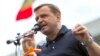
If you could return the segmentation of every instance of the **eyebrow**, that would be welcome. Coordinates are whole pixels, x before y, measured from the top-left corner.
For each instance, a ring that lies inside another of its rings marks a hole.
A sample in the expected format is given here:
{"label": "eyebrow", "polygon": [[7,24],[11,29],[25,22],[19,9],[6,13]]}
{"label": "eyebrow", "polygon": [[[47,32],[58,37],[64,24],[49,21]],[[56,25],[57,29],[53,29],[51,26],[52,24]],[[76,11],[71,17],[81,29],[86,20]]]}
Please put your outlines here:
{"label": "eyebrow", "polygon": [[[49,16],[46,14],[41,14],[40,17]],[[35,18],[36,22],[39,18],[37,17]]]}

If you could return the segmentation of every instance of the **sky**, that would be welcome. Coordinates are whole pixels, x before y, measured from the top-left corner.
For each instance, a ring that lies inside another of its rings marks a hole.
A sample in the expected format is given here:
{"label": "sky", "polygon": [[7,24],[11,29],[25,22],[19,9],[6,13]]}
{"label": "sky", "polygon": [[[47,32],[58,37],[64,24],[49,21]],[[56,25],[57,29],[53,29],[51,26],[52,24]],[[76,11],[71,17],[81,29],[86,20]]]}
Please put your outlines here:
{"label": "sky", "polygon": [[[1,52],[0,56],[7,56],[7,55],[15,52],[15,48],[16,48],[14,44],[13,43],[9,45],[6,44],[6,42],[8,39],[12,39],[13,40],[17,37],[17,33],[21,33],[21,35],[27,31],[29,31],[33,26],[36,22],[34,19],[35,15],[33,14],[30,18],[26,20],[22,20],[17,22],[16,20],[15,22],[16,16],[21,6],[24,1],[25,0],[0,0],[0,54]],[[75,24],[79,23],[84,24],[88,23],[89,22],[98,19],[96,18],[100,18],[100,0],[36,0],[34,4],[31,6],[34,8],[39,5],[43,3],[51,3],[56,5],[60,8],[62,15],[61,20],[62,24],[66,25],[69,28],[71,28],[75,26]],[[36,35],[35,39],[36,43],[40,43],[39,42],[44,40],[45,38],[44,34],[43,36],[39,31]]]}

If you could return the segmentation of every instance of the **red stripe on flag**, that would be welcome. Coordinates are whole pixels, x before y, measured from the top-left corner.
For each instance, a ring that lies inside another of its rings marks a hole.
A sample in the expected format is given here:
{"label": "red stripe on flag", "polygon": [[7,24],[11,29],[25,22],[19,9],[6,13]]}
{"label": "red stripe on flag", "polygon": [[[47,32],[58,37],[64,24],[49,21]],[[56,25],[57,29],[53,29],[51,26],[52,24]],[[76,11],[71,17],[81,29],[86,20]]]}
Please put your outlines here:
{"label": "red stripe on flag", "polygon": [[32,7],[30,7],[24,10],[20,10],[18,14],[17,15],[16,21],[23,20],[24,19],[28,19],[32,14]]}

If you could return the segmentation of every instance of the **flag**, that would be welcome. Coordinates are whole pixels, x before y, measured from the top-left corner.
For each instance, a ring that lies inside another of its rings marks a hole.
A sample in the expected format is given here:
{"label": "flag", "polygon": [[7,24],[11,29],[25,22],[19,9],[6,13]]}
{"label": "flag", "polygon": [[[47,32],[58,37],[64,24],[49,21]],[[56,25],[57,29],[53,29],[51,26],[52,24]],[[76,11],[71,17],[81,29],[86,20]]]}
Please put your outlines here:
{"label": "flag", "polygon": [[31,15],[32,17],[32,4],[33,0],[25,0],[23,4],[22,5],[22,6],[17,15],[16,20],[17,21],[25,19],[28,19]]}

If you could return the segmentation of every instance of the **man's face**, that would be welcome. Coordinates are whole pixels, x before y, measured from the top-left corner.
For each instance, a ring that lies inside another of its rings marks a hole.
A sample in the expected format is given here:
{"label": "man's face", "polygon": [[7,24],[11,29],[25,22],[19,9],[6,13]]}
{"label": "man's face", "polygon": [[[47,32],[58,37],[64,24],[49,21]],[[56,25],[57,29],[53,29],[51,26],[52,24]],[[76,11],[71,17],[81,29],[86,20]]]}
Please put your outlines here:
{"label": "man's face", "polygon": [[36,13],[36,18],[37,24],[38,22],[41,26],[42,27],[41,30],[42,33],[48,35],[50,33],[52,33],[56,28],[59,21],[60,23],[60,15],[55,14],[52,12],[51,11],[49,7],[48,6],[44,6],[42,7],[34,13]]}

